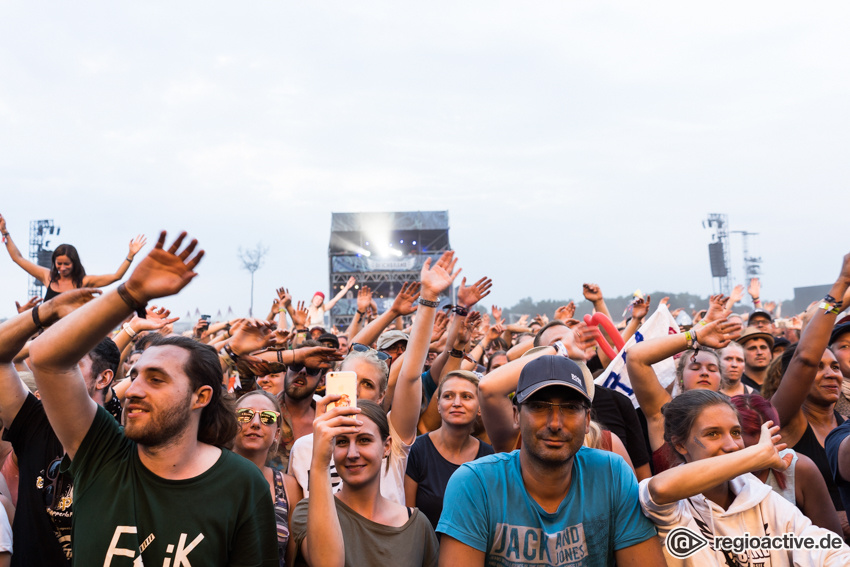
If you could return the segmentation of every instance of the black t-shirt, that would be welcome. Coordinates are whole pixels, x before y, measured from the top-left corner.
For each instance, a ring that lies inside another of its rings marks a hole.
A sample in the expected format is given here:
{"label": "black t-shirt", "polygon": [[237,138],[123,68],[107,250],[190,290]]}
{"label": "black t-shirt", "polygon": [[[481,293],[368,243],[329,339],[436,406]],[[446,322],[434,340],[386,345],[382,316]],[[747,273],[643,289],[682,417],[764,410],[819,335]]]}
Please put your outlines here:
{"label": "black t-shirt", "polygon": [[[418,483],[417,495],[415,504],[425,515],[435,529],[440,517],[443,506],[443,499],[450,477],[460,466],[450,462],[441,455],[432,442],[429,434],[424,434],[417,437],[410,451],[407,464],[406,475]],[[475,459],[494,454],[494,450],[492,446],[479,440],[479,447]]]}
{"label": "black t-shirt", "polygon": [[625,446],[634,467],[637,468],[649,462],[649,455],[643,435],[643,431],[632,403],[625,395],[612,389],[597,385],[592,404],[594,419],[619,437]]}
{"label": "black t-shirt", "polygon": [[[41,402],[29,393],[19,412],[4,434],[3,438],[11,443],[17,457],[20,474],[17,507],[13,525],[14,551],[11,566],[29,567],[37,565],[70,567],[71,547],[71,500],[72,496],[70,477],[59,472],[59,463],[64,453],[61,444],[51,428]],[[55,523],[51,521],[50,513],[55,519]]]}
{"label": "black t-shirt", "polygon": [[761,392],[762,385],[757,383],[751,378],[744,373],[741,378],[741,383],[754,389],[756,394]]}

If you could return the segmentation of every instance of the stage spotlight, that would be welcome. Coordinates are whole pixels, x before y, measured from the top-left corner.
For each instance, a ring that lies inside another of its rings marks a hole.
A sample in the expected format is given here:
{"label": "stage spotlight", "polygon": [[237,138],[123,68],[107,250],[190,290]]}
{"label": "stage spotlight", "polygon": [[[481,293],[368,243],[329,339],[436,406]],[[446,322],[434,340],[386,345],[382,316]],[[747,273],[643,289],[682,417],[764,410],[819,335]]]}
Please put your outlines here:
{"label": "stage spotlight", "polygon": [[404,244],[404,240],[402,239],[400,239],[399,242],[400,244]]}
{"label": "stage spotlight", "polygon": [[417,244],[416,240],[413,240],[412,243],[413,246],[416,246]]}

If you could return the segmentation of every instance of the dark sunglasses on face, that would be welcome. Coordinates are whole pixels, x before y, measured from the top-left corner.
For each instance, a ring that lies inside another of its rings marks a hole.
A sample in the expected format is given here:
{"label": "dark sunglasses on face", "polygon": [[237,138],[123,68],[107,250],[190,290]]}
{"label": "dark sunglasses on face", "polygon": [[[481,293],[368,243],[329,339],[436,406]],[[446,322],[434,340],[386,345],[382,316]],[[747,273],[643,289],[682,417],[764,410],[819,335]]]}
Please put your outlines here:
{"label": "dark sunglasses on face", "polygon": [[353,343],[350,348],[350,350],[360,352],[374,352],[379,359],[383,361],[390,359],[390,355],[380,351],[375,350],[368,346],[358,343]]}
{"label": "dark sunglasses on face", "polygon": [[276,424],[281,415],[277,412],[268,410],[262,411],[258,411],[248,408],[245,408],[236,410],[236,417],[238,422],[247,424],[252,422],[256,414],[259,414],[261,424],[271,425]]}
{"label": "dark sunglasses on face", "polygon": [[293,363],[288,366],[288,370],[289,370],[296,374],[303,370],[309,376],[317,376],[322,372],[322,368],[305,368],[305,366],[301,364]]}

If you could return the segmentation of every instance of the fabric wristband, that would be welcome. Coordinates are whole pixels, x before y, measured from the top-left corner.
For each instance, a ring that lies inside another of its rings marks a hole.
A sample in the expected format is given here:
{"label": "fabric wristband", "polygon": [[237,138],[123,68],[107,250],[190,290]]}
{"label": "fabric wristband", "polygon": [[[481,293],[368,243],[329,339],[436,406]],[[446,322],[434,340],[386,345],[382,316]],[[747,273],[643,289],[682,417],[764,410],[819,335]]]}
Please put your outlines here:
{"label": "fabric wristband", "polygon": [[123,324],[122,328],[127,334],[130,338],[134,338],[138,335],[137,334],[132,328],[129,323],[129,322]]}
{"label": "fabric wristband", "polygon": [[122,300],[141,318],[146,318],[145,308],[147,304],[141,304],[134,299],[126,289],[126,284],[123,283],[117,287],[117,291]]}
{"label": "fabric wristband", "polygon": [[44,330],[44,326],[42,323],[38,314],[38,304],[32,310],[32,319],[38,330]]}
{"label": "fabric wristband", "polygon": [[421,297],[420,297],[418,301],[420,304],[426,307],[436,308],[440,305],[438,301],[433,301],[427,300]]}

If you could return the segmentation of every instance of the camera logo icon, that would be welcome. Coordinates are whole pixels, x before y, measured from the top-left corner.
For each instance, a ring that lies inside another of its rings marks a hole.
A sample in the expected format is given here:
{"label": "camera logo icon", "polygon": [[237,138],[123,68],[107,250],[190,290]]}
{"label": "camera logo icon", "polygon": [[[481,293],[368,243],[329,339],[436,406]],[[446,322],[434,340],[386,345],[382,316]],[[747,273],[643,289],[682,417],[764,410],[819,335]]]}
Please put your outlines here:
{"label": "camera logo icon", "polygon": [[678,559],[684,559],[694,554],[708,544],[708,540],[701,535],[686,527],[677,527],[670,532],[667,536],[665,544],[670,555]]}

